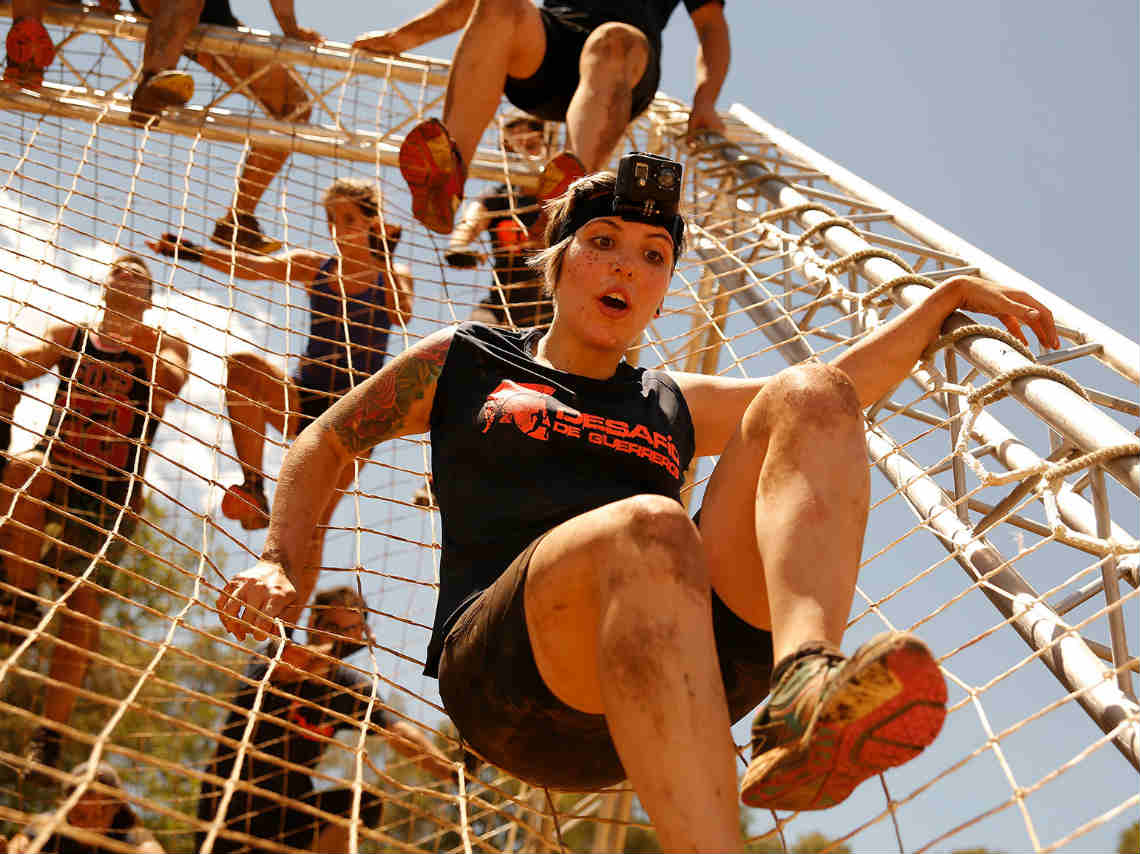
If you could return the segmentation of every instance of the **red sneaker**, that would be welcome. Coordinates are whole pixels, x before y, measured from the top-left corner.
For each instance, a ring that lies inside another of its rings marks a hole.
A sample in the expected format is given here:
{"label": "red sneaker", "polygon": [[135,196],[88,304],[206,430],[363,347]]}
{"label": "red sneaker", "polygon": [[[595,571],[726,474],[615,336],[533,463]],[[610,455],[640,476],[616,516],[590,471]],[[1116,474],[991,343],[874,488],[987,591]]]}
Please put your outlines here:
{"label": "red sneaker", "polygon": [[228,487],[221,503],[221,511],[227,518],[239,521],[244,530],[258,530],[267,527],[269,523],[269,506],[263,488],[250,486],[243,482],[242,484],[235,484]]}
{"label": "red sneaker", "polygon": [[54,45],[42,22],[31,16],[24,16],[13,23],[6,37],[7,63],[3,80],[29,88],[38,88],[43,84],[44,70],[51,65],[55,54]]}
{"label": "red sneaker", "polygon": [[586,175],[586,169],[584,165],[573,153],[564,150],[553,157],[545,166],[540,176],[537,193],[537,197],[540,203],[544,203],[565,193],[575,181]]}
{"label": "red sneaker", "polygon": [[914,636],[899,632],[881,634],[860,648],[850,660],[823,644],[801,649],[799,658],[782,667],[768,703],[755,720],[752,732],[752,760],[741,783],[741,801],[752,807],[797,811],[828,808],[846,799],[861,781],[914,758],[935,739],[945,719],[946,684],[927,646]]}
{"label": "red sneaker", "polygon": [[466,170],[454,143],[441,122],[433,118],[422,122],[407,134],[399,152],[399,168],[411,191],[413,216],[431,230],[441,234],[449,234],[453,231],[455,214],[463,198],[463,190],[466,178]]}

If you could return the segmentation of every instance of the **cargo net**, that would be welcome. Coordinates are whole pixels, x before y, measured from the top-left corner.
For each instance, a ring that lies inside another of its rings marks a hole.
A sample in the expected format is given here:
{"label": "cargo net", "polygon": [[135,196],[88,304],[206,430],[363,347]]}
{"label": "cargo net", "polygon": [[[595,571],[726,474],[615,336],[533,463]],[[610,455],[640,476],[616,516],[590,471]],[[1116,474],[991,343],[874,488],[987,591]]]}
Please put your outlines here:
{"label": "cargo net", "polygon": [[[403,231],[391,260],[415,280],[411,312],[389,322],[387,357],[507,291],[487,266],[460,270],[446,263],[447,242],[416,223],[394,161],[400,139],[421,117],[440,113],[447,66],[435,61],[362,59],[332,45],[318,52],[246,31],[199,29],[193,47],[221,76],[186,61],[199,90],[190,105],[143,129],[125,121],[144,28],[132,18],[56,6],[47,17],[59,54],[40,92],[6,90],[0,122],[0,270],[4,348],[17,353],[43,343],[52,325],[97,323],[108,262],[126,251],[146,256],[156,284],[147,323],[189,343],[189,381],[158,417],[151,398],[144,408],[150,453],[121,470],[130,486],[91,521],[92,483],[67,473],[72,433],[45,430],[62,376],[57,362],[19,390],[8,382],[2,423],[13,427],[1,507],[4,594],[30,593],[35,607],[0,627],[0,822],[41,846],[52,833],[128,850],[65,821],[87,791],[120,800],[166,850],[304,850],[318,844],[313,829],[341,828],[351,850],[654,850],[654,831],[629,786],[582,794],[539,790],[490,765],[467,764],[423,662],[436,601],[440,519],[424,500],[430,450],[424,436],[388,442],[363,461],[326,527],[319,590],[344,585],[362,593],[371,634],[367,649],[344,663],[356,687],[315,680],[336,702],[287,694],[288,645],[241,646],[222,633],[213,606],[224,579],[255,561],[265,537],[222,516],[223,487],[241,479],[226,403],[228,357],[249,351],[289,374],[306,345],[311,313],[305,288],[153,256],[143,242],[167,231],[207,246],[216,220],[233,206],[245,168],[266,153],[289,151],[255,211],[264,232],[290,247],[333,253],[321,194],[336,177],[365,178],[380,188],[382,221]],[[751,850],[938,851],[988,845],[1015,851],[1109,846],[1137,814],[1137,784],[1136,625],[1136,377],[1085,322],[1058,312],[1064,349],[1041,359],[988,322],[957,316],[904,384],[866,411],[873,505],[846,649],[887,628],[916,631],[933,647],[951,690],[945,731],[918,759],[862,786],[846,803],[820,814],[740,813]],[[978,252],[955,254],[876,196],[741,110],[730,120],[729,137],[683,146],[684,106],[660,96],[620,146],[683,159],[692,249],[679,265],[661,314],[629,357],[646,366],[755,378],[805,359],[830,360],[939,281],[986,266]],[[471,170],[469,198],[500,184],[533,187],[536,166],[504,149],[498,122],[490,128]],[[434,774],[392,747],[401,725],[423,734],[448,761]],[[289,104],[267,107],[245,96],[288,61]],[[87,660],[66,721],[47,706],[70,683],[54,664]],[[29,741],[46,726],[63,748],[55,770],[26,758]],[[269,428],[263,464],[269,497],[288,441]],[[700,461],[685,496],[698,507],[712,461]],[[31,550],[34,584],[16,584],[18,558]],[[734,728],[742,772],[748,760],[747,718]],[[115,768],[121,789],[95,773],[89,759]]]}

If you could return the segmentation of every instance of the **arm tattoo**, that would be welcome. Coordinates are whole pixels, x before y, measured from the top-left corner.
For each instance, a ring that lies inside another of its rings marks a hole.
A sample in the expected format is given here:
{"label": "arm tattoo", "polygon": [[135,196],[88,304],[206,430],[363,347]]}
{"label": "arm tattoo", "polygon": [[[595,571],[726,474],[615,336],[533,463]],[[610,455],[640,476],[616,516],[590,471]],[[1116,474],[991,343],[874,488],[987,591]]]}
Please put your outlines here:
{"label": "arm tattoo", "polygon": [[359,397],[347,413],[337,413],[334,407],[321,420],[327,419],[326,427],[333,430],[344,447],[352,453],[358,454],[385,440],[399,435],[414,403],[422,398],[439,377],[450,346],[450,336],[424,345],[411,348],[398,356],[388,365],[361,387]]}

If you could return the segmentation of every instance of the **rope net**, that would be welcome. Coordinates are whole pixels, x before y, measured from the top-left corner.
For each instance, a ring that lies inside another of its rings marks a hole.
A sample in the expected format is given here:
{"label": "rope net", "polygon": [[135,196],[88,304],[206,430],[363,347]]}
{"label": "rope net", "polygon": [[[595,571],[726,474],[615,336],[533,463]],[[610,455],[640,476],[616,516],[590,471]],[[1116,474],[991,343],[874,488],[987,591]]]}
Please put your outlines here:
{"label": "rope net", "polygon": [[[316,51],[247,31],[201,28],[194,34],[196,99],[143,130],[125,121],[144,29],[127,14],[114,19],[73,9],[48,12],[58,56],[41,91],[6,91],[0,125],[0,285],[5,349],[18,353],[46,340],[53,325],[96,322],[109,261],[126,251],[146,255],[155,286],[147,323],[189,344],[189,379],[169,405],[140,407],[151,450],[122,469],[130,488],[92,521],[87,481],[65,483],[71,433],[46,429],[61,379],[81,398],[84,379],[55,365],[21,389],[6,384],[5,422],[13,428],[1,508],[5,594],[21,590],[14,568],[28,538],[36,539],[33,619],[6,622],[0,657],[0,816],[10,837],[39,817],[39,845],[52,833],[93,842],[64,818],[84,792],[109,790],[93,771],[67,772],[87,758],[113,765],[132,809],[166,850],[307,850],[314,825],[346,828],[351,850],[652,850],[652,828],[628,786],[584,794],[537,790],[488,765],[469,772],[432,680],[421,674],[436,599],[439,517],[422,501],[431,453],[425,436],[388,442],[360,463],[326,527],[319,589],[346,585],[362,593],[371,632],[366,651],[344,663],[352,688],[321,677],[303,702],[280,688],[290,660],[282,640],[245,647],[223,635],[212,607],[225,578],[256,560],[264,538],[219,512],[225,486],[242,478],[227,409],[227,357],[250,352],[288,373],[306,348],[311,310],[305,288],[152,255],[143,242],[168,231],[203,245],[242,191],[242,172],[288,152],[255,211],[264,232],[291,248],[334,254],[322,194],[335,178],[364,178],[380,187],[382,223],[403,230],[391,260],[415,281],[411,310],[388,319],[387,357],[510,289],[485,266],[465,270],[446,264],[447,241],[417,224],[394,161],[400,139],[420,118],[440,112],[447,65],[419,58],[365,59],[331,45]],[[754,850],[784,850],[812,833],[825,850],[948,850],[991,842],[1046,852],[1106,838],[1136,817],[1140,716],[1135,700],[1137,596],[1135,377],[1089,328],[1061,313],[1062,354],[1041,360],[998,331],[957,316],[908,381],[867,411],[867,433],[875,492],[847,649],[890,627],[918,632],[936,651],[951,693],[941,738],[918,759],[862,787],[842,806],[817,814],[741,813]],[[727,138],[682,145],[685,106],[660,95],[618,149],[654,151],[684,161],[691,236],[661,314],[629,357],[645,366],[759,377],[806,358],[829,360],[945,277],[988,270],[979,252],[946,248],[895,210],[737,110]],[[499,184],[533,187],[535,164],[504,149],[498,122],[489,129],[470,172],[469,199]],[[67,657],[90,661],[67,720],[51,716],[46,697],[67,682],[53,666]],[[434,774],[396,749],[401,722],[426,736],[452,763]],[[289,100],[272,114],[246,95],[290,61]],[[27,741],[43,725],[60,734],[59,772],[24,758]],[[267,429],[263,467],[270,496],[288,439]],[[700,460],[685,495],[696,509],[713,461]],[[743,771],[748,759],[748,718],[734,729]],[[51,524],[29,527],[26,506],[46,511]],[[311,778],[311,792],[281,782]],[[263,405],[284,418],[284,400]],[[87,331],[64,348],[79,351]]]}

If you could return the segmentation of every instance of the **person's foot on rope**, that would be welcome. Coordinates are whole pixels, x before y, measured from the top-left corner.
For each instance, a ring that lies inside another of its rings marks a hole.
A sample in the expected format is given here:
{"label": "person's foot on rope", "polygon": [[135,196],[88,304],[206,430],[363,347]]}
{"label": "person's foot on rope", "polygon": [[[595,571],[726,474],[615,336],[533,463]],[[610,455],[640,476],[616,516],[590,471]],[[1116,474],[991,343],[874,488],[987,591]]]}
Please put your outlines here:
{"label": "person's foot on rope", "polygon": [[6,40],[7,61],[3,78],[5,82],[25,88],[38,89],[42,86],[46,68],[50,66],[55,57],[55,49],[50,36],[41,21],[31,16],[24,16],[15,21],[10,28]]}
{"label": "person's foot on rope", "polygon": [[541,239],[544,235],[548,218],[545,206],[547,202],[564,194],[575,181],[587,174],[586,168],[577,156],[565,150],[558,153],[546,163],[540,176],[536,195],[540,208],[540,214],[528,230],[533,239]]}
{"label": "person's foot on rope", "polygon": [[778,664],[773,673],[773,689],[768,703],[755,720],[752,731],[752,760],[741,783],[741,801],[753,807],[796,811],[827,808],[844,801],[863,780],[915,758],[936,737],[944,722],[947,693],[944,679],[926,644],[912,635],[890,631],[866,643],[848,661],[834,646],[820,642],[806,644]]}
{"label": "person's foot on rope", "polygon": [[164,70],[157,72],[144,72],[141,79],[132,96],[130,107],[129,122],[143,127],[153,118],[169,107],[184,106],[194,94],[194,79],[187,73],[175,70]]}
{"label": "person's foot on rope", "polygon": [[433,476],[429,475],[426,483],[420,486],[413,495],[413,504],[420,507],[437,508],[433,490],[434,490],[434,481]]}
{"label": "person's foot on rope", "polygon": [[27,772],[34,777],[44,777],[43,772],[36,765],[44,766],[53,768],[57,767],[60,758],[62,742],[62,735],[57,731],[40,726],[33,734],[25,748],[23,755],[26,765]]}
{"label": "person's foot on rope", "polygon": [[211,242],[229,249],[234,248],[256,254],[269,254],[277,251],[283,246],[282,242],[266,237],[262,231],[259,221],[253,214],[231,211],[216,221],[214,230],[210,238]]}
{"label": "person's foot on rope", "polygon": [[262,477],[247,475],[241,484],[235,484],[228,487],[221,503],[221,511],[227,518],[239,521],[243,530],[258,530],[267,527],[269,523],[269,505],[264,489]]}
{"label": "person's foot on rope", "polygon": [[407,134],[399,152],[399,168],[408,185],[412,198],[413,216],[431,230],[441,234],[449,234],[453,231],[455,214],[463,199],[466,169],[455,145],[443,124],[434,117],[419,124]]}

